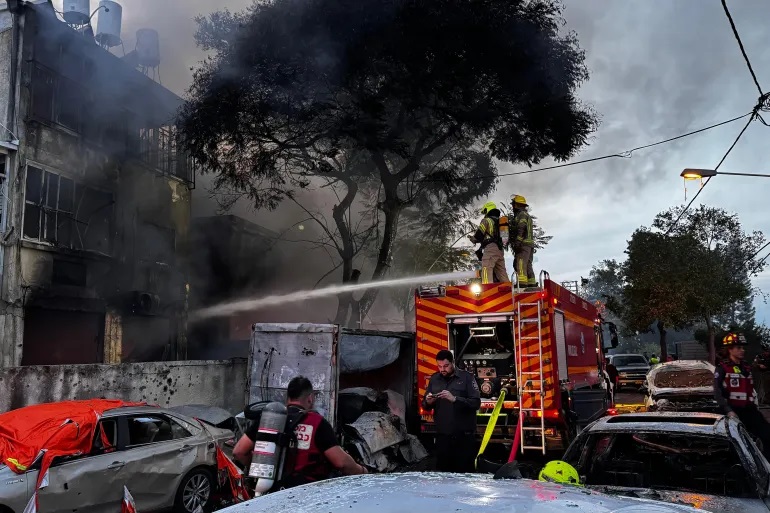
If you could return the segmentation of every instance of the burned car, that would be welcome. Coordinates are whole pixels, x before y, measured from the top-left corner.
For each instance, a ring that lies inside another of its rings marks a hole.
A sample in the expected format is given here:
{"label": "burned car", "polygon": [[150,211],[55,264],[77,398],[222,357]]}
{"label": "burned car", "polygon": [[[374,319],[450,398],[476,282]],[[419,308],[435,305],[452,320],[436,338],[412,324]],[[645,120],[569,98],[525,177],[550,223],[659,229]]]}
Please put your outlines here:
{"label": "burned car", "polygon": [[657,366],[648,373],[646,382],[643,388],[646,394],[645,403],[649,411],[671,411],[694,412],[719,413],[719,408],[714,396],[713,386],[715,367],[706,361],[676,361],[664,363]]}
{"label": "burned car", "polygon": [[619,415],[598,420],[582,431],[568,449],[563,459],[575,467],[587,488],[611,494],[652,499],[670,503],[691,505],[701,510],[724,513],[767,513],[770,500],[770,466],[741,423],[726,416],[705,413],[657,412]]}

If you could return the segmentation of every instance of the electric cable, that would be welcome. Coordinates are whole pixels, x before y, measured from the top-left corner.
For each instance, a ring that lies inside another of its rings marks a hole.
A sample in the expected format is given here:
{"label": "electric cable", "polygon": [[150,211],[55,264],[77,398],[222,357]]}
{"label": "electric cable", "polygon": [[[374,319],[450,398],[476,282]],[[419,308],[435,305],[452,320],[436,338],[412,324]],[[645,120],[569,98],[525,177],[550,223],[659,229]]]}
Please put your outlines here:
{"label": "electric cable", "polygon": [[[692,199],[686,206],[675,220],[669,227],[665,233],[666,236],[673,230],[684,215],[689,209],[700,194],[711,180],[712,177],[707,177],[698,191]],[[718,171],[719,168],[724,162],[736,145],[754,119],[754,115],[759,108],[759,104],[755,108],[755,112],[752,113],[752,116],[733,142],[714,169],[714,171]]]}
{"label": "electric cable", "polygon": [[592,158],[528,170],[504,173],[499,173],[468,177],[461,177],[449,179],[443,178],[432,178],[428,175],[419,181],[456,181],[477,180],[483,178],[501,177],[527,174],[584,164],[614,158],[631,158],[634,152],[671,142],[704,132],[722,126],[729,124],[744,118],[753,114],[753,112],[749,112],[738,116],[712,125],[662,140],[620,152]]}
{"label": "electric cable", "polygon": [[727,5],[726,0],[721,0],[722,5],[726,15],[730,23],[734,36],[738,43],[741,52],[754,82],[759,92],[760,96],[764,94],[757,77],[754,71],[745,49],[733,19]]}

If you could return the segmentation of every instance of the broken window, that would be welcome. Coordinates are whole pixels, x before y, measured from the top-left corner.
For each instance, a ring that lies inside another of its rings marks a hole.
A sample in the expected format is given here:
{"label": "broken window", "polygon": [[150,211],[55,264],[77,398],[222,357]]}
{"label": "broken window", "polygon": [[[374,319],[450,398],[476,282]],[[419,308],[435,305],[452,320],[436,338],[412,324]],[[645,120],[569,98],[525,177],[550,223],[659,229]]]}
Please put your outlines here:
{"label": "broken window", "polygon": [[143,128],[139,130],[138,146],[139,158],[150,167],[164,174],[175,176],[192,183],[194,168],[192,160],[182,147],[176,126],[162,126],[164,127]]}
{"label": "broken window", "polygon": [[77,183],[70,179],[29,165],[27,172],[24,223],[24,238],[49,243],[65,248],[94,251],[104,254],[110,254],[110,230],[113,200],[112,194],[94,189]]}
{"label": "broken window", "polygon": [[32,114],[35,118],[45,121],[54,121],[54,94],[56,83],[56,75],[51,71],[41,66],[35,65],[33,69],[32,77],[30,86],[31,90]]}
{"label": "broken window", "polygon": [[139,446],[148,444],[168,441],[185,438],[192,436],[190,432],[178,423],[170,419],[163,416],[153,415],[142,415],[140,416],[133,416],[128,418],[129,437],[128,446]]}
{"label": "broken window", "polygon": [[734,497],[756,497],[756,475],[747,473],[734,446],[729,439],[694,435],[690,433],[607,433],[591,435],[579,461],[579,470],[587,485],[594,485],[657,489],[710,494]]}

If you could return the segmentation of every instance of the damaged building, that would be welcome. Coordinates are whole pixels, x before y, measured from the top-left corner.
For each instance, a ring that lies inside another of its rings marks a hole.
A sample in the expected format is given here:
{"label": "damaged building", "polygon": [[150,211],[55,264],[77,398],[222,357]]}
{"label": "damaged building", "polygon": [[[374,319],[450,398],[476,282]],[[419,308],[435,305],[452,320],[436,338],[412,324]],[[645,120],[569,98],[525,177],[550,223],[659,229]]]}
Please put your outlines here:
{"label": "damaged building", "polygon": [[104,1],[95,35],[86,12],[57,13],[49,2],[0,1],[0,283],[0,368],[29,365],[111,363],[185,359],[187,355],[188,261],[191,190],[194,186],[195,170],[192,161],[180,148],[174,120],[183,100],[151,78],[147,70],[157,68],[159,60],[157,33],[146,29],[138,39],[136,50],[121,58],[109,51],[120,44],[120,5]]}

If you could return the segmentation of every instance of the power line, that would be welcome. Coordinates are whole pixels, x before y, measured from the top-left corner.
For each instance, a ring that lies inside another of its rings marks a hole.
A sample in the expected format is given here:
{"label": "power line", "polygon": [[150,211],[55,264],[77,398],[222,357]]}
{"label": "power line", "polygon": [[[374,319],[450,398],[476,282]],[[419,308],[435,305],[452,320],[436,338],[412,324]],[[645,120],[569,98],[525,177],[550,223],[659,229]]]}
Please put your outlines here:
{"label": "power line", "polygon": [[764,94],[747,54],[737,29],[727,5],[726,0],[721,0],[725,13],[730,23],[734,36],[737,41],[744,59],[755,84],[761,97]]}
{"label": "power line", "polygon": [[459,177],[448,180],[445,178],[432,178],[428,175],[419,181],[454,181],[477,180],[483,178],[489,178],[510,176],[534,173],[544,171],[584,164],[612,158],[631,158],[633,152],[664,144],[694,135],[725,125],[729,124],[753,114],[753,111],[745,114],[702,128],[666,139],[620,152],[592,158],[544,167],[515,172],[492,174],[469,177]]}
{"label": "power line", "polygon": [[[673,230],[684,215],[710,181],[712,177],[708,177],[692,199],[682,211],[673,223],[669,227],[665,234],[668,235]],[[754,119],[754,116],[752,112],[752,116],[733,142],[714,169],[716,172],[729,155]]]}

